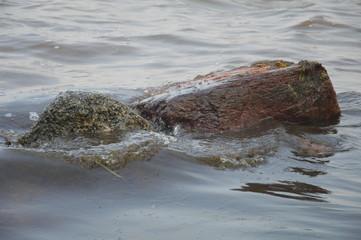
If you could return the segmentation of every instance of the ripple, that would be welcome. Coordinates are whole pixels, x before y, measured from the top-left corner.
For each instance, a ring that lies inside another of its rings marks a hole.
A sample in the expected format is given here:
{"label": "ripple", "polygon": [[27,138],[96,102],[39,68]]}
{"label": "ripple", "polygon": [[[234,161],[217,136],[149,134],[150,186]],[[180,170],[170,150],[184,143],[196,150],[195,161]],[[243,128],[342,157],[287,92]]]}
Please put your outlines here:
{"label": "ripple", "polygon": [[[31,72],[27,72],[23,70],[22,72],[18,71],[1,71],[0,74],[1,79],[0,82],[0,88],[12,89],[19,88],[19,86],[24,87],[29,87],[50,85],[54,84],[59,83],[59,79],[53,76],[49,76],[44,74],[39,74]],[[28,79],[25,82],[24,79]]]}
{"label": "ripple", "polygon": [[15,145],[14,150],[36,153],[47,157],[80,165],[88,169],[90,169],[104,165],[112,169],[117,169],[125,167],[128,162],[136,160],[148,160],[158,151],[161,146],[167,145],[171,141],[175,141],[172,137],[153,132],[145,131],[139,131],[135,132],[130,132],[123,135],[115,134],[99,134],[95,136],[85,137],[78,137],[73,139],[65,138],[57,138],[48,142],[44,142],[37,148],[25,148]]}
{"label": "ripple", "polygon": [[207,134],[208,133],[186,132],[178,129],[179,133],[176,135],[177,141],[168,145],[168,149],[185,154],[197,161],[204,163],[219,169],[236,169],[248,167],[256,167],[262,164],[266,163],[268,157],[273,156],[277,151],[280,144],[276,135],[279,134],[278,130],[271,130],[263,135],[243,138],[237,137],[237,135],[241,135],[241,133],[228,135],[228,134],[221,135]]}
{"label": "ripple", "polygon": [[353,91],[349,91],[347,92],[343,92],[338,94],[338,101],[341,107],[342,111],[343,112],[360,111],[361,101],[361,93],[359,92]]}
{"label": "ripple", "polygon": [[106,62],[113,61],[118,58],[133,55],[137,55],[137,51],[134,47],[121,45],[114,45],[103,43],[88,43],[84,45],[80,43],[73,44],[69,44],[57,43],[54,42],[50,43],[45,43],[34,45],[31,49],[34,55],[40,58],[46,59],[62,63],[83,64],[97,64]]}
{"label": "ripple", "polygon": [[165,34],[158,34],[156,35],[150,35],[137,37],[136,39],[144,40],[149,41],[159,42],[164,44],[178,46],[183,46],[181,47],[187,46],[192,47],[190,46],[197,47],[220,47],[224,45],[222,44],[216,44],[205,40],[207,40],[208,39],[204,39],[204,41],[196,40],[198,38],[193,38],[193,39],[182,37],[181,35]]}

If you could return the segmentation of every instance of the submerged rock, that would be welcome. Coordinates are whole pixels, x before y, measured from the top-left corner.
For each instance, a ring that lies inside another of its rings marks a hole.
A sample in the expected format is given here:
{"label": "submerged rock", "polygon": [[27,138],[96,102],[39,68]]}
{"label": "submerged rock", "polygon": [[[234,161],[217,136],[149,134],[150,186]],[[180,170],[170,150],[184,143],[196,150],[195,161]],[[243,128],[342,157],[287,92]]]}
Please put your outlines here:
{"label": "submerged rock", "polygon": [[101,133],[115,131],[124,131],[132,129],[147,130],[151,130],[152,128],[150,123],[127,106],[105,94],[83,92],[67,91],[58,95],[46,108],[32,127],[30,131],[21,136],[17,141],[24,146],[34,146],[51,141],[55,138],[67,136],[75,136],[83,134]]}
{"label": "submerged rock", "polygon": [[340,110],[333,87],[326,70],[320,63],[314,62],[302,61],[297,64],[283,61],[262,61],[249,66],[237,68],[230,71],[200,76],[192,81],[172,84],[153,92],[151,96],[138,103],[136,107],[144,118],[151,119],[169,129],[177,125],[196,129],[200,129],[217,132],[217,131],[232,130],[248,127],[267,118],[273,118],[281,121],[297,123],[307,123],[324,121],[336,119],[340,116]]}
{"label": "submerged rock", "polygon": [[129,131],[119,136],[114,141],[110,142],[99,140],[99,134],[92,134],[92,138],[83,137],[79,137],[75,139],[68,140],[70,139],[57,138],[37,148],[22,148],[23,151],[31,151],[34,153],[38,153],[44,156],[61,161],[77,164],[87,169],[95,168],[100,166],[104,166],[113,170],[125,167],[128,162],[135,161],[143,161],[151,159],[159,150],[163,146],[167,145],[171,141],[175,141],[172,137],[152,131],[144,130],[135,130],[133,131]]}

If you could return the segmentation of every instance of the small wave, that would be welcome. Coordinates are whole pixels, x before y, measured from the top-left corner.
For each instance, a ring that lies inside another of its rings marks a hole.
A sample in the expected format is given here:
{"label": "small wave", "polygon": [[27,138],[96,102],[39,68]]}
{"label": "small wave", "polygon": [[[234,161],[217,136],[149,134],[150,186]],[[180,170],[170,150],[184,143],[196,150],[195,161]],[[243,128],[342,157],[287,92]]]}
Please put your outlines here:
{"label": "small wave", "polygon": [[323,29],[333,27],[338,27],[336,28],[345,27],[344,25],[329,21],[326,17],[322,16],[316,16],[314,17],[313,17],[308,20],[302,22],[293,26],[292,28],[297,29],[311,28],[316,29]]}
{"label": "small wave", "polygon": [[[16,71],[11,71],[13,70],[7,71],[6,70],[1,72],[1,75],[2,81],[0,81],[0,88],[10,89],[19,88],[20,85],[22,87],[20,88],[28,87],[39,86],[43,86],[60,83],[59,82],[58,78],[52,76],[41,74],[36,73],[28,72],[25,70],[20,71],[22,72]],[[25,82],[24,79],[28,79]]]}
{"label": "small wave", "polygon": [[83,44],[77,43],[69,44],[63,43],[50,42],[46,43],[42,43],[35,45],[30,48],[33,52],[34,55],[43,59],[47,59],[58,62],[67,64],[71,63],[80,64],[86,63],[88,64],[94,62],[95,63],[110,61],[117,57],[127,55],[137,55],[137,51],[134,47],[126,45],[119,45],[104,43],[89,43]]}
{"label": "small wave", "polygon": [[152,42],[159,42],[163,44],[168,44],[173,47],[181,47],[186,47],[184,46],[193,47],[203,48],[210,47],[219,48],[224,47],[224,44],[217,44],[209,41],[209,39],[194,38],[190,39],[191,38],[186,38],[180,35],[170,34],[154,34],[156,35],[151,35],[134,37],[135,40],[141,40],[146,41],[148,45]]}
{"label": "small wave", "polygon": [[218,169],[236,169],[248,167],[255,167],[265,163],[267,161],[267,157],[272,156],[276,153],[280,144],[276,135],[279,134],[278,130],[272,131],[257,137],[246,138],[238,136],[232,136],[225,134],[211,134],[205,133],[187,132],[177,129],[180,133],[177,137],[177,142],[168,144],[168,149],[184,154],[199,162],[205,163]]}
{"label": "small wave", "polygon": [[187,5],[195,5],[199,9],[210,11],[218,12],[231,11],[235,9],[252,10],[280,10],[301,9],[305,9],[313,6],[316,4],[303,1],[267,1],[266,5],[264,1],[234,1],[204,0],[191,1],[185,0]]}
{"label": "small wave", "polygon": [[361,111],[361,93],[359,92],[353,91],[349,91],[347,92],[343,92],[338,94],[338,101],[341,108],[342,112],[347,111]]}
{"label": "small wave", "polygon": [[159,133],[148,131],[127,132],[124,136],[99,136],[90,138],[84,136],[73,139],[65,138],[57,138],[49,142],[44,142],[37,148],[25,148],[18,146],[12,147],[17,150],[36,153],[44,156],[62,161],[78,164],[88,169],[89,169],[103,165],[112,169],[116,169],[124,167],[129,161],[140,160],[148,160],[163,146],[165,146],[176,138]]}

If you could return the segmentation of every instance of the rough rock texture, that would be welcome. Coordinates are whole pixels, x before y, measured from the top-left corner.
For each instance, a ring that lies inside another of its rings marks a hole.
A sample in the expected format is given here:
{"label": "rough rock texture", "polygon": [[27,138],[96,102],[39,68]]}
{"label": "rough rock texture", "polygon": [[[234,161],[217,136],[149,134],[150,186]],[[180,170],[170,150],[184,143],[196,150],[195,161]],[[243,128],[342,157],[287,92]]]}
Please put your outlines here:
{"label": "rough rock texture", "polygon": [[58,137],[71,135],[76,136],[80,134],[108,132],[113,131],[120,131],[134,129],[150,130],[152,128],[149,122],[139,115],[132,109],[107,95],[95,93],[67,91],[58,95],[46,108],[38,120],[33,126],[31,130],[23,135],[18,139],[19,143],[25,146],[35,146],[41,142],[46,142]]}
{"label": "rough rock texture", "polygon": [[314,62],[302,61],[297,64],[283,61],[262,61],[247,67],[242,67],[223,73],[214,73],[204,76],[200,76],[189,82],[172,84],[154,92],[150,96],[136,105],[142,116],[159,123],[166,127],[171,127],[177,125],[193,128],[218,131],[238,129],[250,126],[266,118],[272,118],[282,121],[302,123],[316,122],[335,119],[341,114],[337,101],[335,92],[326,70],[320,63]]}

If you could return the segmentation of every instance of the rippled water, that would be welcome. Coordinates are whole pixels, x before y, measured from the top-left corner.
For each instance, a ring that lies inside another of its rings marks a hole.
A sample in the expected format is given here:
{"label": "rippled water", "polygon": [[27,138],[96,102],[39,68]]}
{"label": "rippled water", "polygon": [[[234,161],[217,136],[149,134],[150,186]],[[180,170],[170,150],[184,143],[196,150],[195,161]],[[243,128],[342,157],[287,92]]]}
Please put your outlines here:
{"label": "rippled water", "polygon": [[[180,130],[173,136],[156,136],[163,140],[155,155],[146,161],[132,161],[116,172],[124,177],[125,181],[121,180],[102,168],[86,170],[77,165],[61,161],[53,155],[7,147],[1,138],[0,159],[0,236],[4,239],[318,239],[359,239],[361,220],[360,162],[361,146],[361,70],[361,3],[357,1],[291,1],[261,0],[249,1],[187,0],[167,1],[156,0],[138,2],[122,0],[92,1],[2,1],[0,7],[0,129],[17,135],[29,129],[37,115],[58,93],[69,89],[105,92],[126,103],[144,94],[144,90],[171,82],[184,81],[212,71],[225,70],[265,59],[280,59],[297,62],[303,59],[319,61],[326,67],[334,85],[342,112],[340,121],[331,125],[294,126],[271,122],[233,134],[212,134]],[[148,139],[146,134],[133,136],[114,147],[119,148],[137,138]],[[105,145],[88,151],[106,151],[112,149],[113,145]],[[230,167],[223,163],[243,163]]]}

